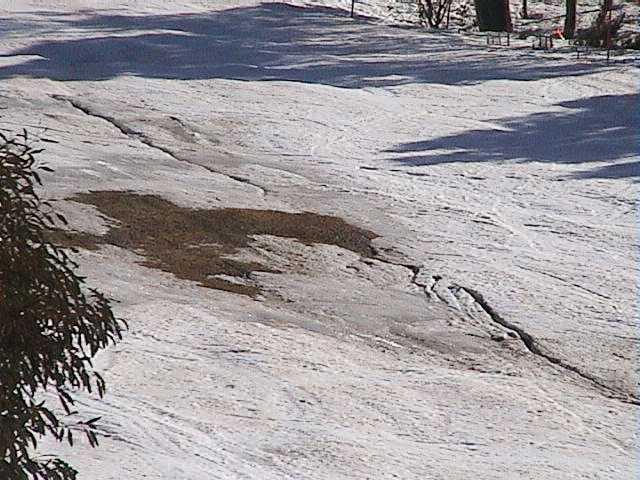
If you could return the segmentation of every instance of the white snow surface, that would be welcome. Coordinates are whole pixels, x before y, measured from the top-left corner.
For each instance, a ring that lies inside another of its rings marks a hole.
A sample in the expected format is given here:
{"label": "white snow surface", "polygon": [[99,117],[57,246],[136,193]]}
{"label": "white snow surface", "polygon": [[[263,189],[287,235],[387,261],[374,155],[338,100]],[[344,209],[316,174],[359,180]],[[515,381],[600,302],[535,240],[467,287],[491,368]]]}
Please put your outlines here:
{"label": "white snow surface", "polygon": [[[328,479],[637,479],[638,348],[636,200],[638,176],[638,69],[630,64],[579,63],[572,55],[545,55],[521,49],[490,49],[459,34],[394,27],[372,19],[349,19],[349,2],[261,3],[249,0],[96,0],[92,1],[6,0],[0,3],[0,129],[4,134],[26,128],[47,150],[41,155],[57,172],[45,176],[43,194],[68,216],[74,229],[102,233],[108,223],[95,209],[64,199],[87,190],[126,190],[157,194],[182,206],[204,208],[242,207],[335,215],[376,233],[377,259],[365,259],[333,245],[303,245],[291,239],[260,236],[240,256],[265,259],[283,272],[253,274],[264,295],[256,299],[201,287],[140,265],[141,256],[112,246],[78,254],[82,274],[116,300],[115,311],[131,325],[122,342],[99,355],[98,366],[110,387],[104,400],[79,394],[81,412],[102,417],[100,446],[41,444],[41,451],[58,453],[79,469],[81,480]],[[508,327],[498,324],[466,291],[477,292]],[[363,14],[381,17],[385,6],[370,0]],[[538,353],[526,347],[524,337],[534,339]]]}

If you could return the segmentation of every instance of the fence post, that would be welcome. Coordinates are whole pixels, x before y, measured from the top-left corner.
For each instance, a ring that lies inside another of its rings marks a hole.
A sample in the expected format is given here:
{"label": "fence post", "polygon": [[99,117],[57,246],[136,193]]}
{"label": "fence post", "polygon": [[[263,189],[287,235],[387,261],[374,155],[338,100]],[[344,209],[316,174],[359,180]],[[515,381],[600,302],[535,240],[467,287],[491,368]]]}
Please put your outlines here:
{"label": "fence post", "polygon": [[354,16],[354,10],[355,4],[355,0],[352,0],[351,3],[351,8],[350,17],[353,18]]}

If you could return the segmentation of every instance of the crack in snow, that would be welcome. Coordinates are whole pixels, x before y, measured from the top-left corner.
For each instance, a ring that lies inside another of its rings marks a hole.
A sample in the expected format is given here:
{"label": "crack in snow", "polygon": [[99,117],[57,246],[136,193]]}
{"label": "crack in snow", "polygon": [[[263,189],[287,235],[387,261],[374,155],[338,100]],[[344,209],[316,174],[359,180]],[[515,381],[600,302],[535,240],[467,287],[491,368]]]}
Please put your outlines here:
{"label": "crack in snow", "polygon": [[[538,342],[532,335],[522,328],[504,319],[486,300],[482,294],[473,288],[454,284],[445,287],[450,294],[452,298],[446,298],[438,287],[443,277],[433,274],[428,284],[421,282],[418,278],[422,270],[419,266],[407,263],[395,262],[385,259],[378,250],[373,247],[373,258],[383,263],[406,268],[412,272],[411,284],[420,287],[430,300],[436,299],[458,310],[463,311],[459,303],[461,291],[471,298],[475,302],[491,321],[515,335],[522,343],[529,352],[544,359],[550,363],[573,373],[586,380],[599,389],[607,392],[611,398],[635,405],[640,405],[640,400],[633,394],[611,387],[596,377],[584,371],[541,349]],[[111,116],[97,112],[88,106],[72,98],[61,95],[51,95],[56,100],[66,102],[84,114],[104,120],[119,130],[123,135],[136,140],[151,148],[162,152],[177,161],[184,162],[199,166],[210,172],[222,175],[236,182],[247,184],[259,189],[262,195],[267,195],[267,190],[263,187],[254,183],[247,178],[221,172],[206,166],[201,165],[180,157],[169,149],[157,144],[146,135],[129,127]],[[607,300],[611,298],[577,284],[571,283],[576,287]],[[532,270],[537,273],[547,275],[570,284],[567,280],[548,273]]]}
{"label": "crack in snow", "polygon": [[[601,391],[606,392],[607,397],[629,404],[640,405],[640,398],[629,392],[608,385],[595,376],[553,355],[542,350],[537,340],[524,329],[505,319],[496,311],[480,292],[470,287],[453,284],[446,287],[453,297],[453,302],[443,296],[438,287],[443,277],[439,275],[432,275],[427,283],[422,282],[418,278],[422,270],[419,266],[407,263],[396,262],[383,258],[380,251],[374,248],[374,258],[382,263],[406,268],[412,272],[411,284],[415,285],[422,289],[429,300],[437,299],[455,309],[463,311],[458,301],[462,291],[475,302],[491,321],[505,329],[512,336],[519,339],[527,350],[532,354],[537,356],[556,366],[573,373],[585,380]],[[467,311],[468,316],[472,314]]]}
{"label": "crack in snow", "polygon": [[[151,148],[159,151],[169,156],[176,161],[188,163],[202,168],[212,173],[224,176],[233,181],[249,185],[259,190],[262,195],[266,196],[268,192],[266,188],[254,183],[248,179],[236,175],[225,173],[207,166],[196,163],[179,156],[173,151],[166,147],[157,144],[153,140],[143,133],[133,129],[111,116],[96,111],[92,108],[72,98],[66,96],[54,94],[50,96],[56,100],[68,103],[73,107],[86,115],[101,119],[107,122],[116,128],[124,135],[130,138],[134,139]],[[177,117],[169,117],[174,119]]]}
{"label": "crack in snow", "polygon": [[597,387],[608,392],[610,397],[628,403],[640,405],[640,400],[630,393],[619,390],[604,383],[598,378],[584,371],[578,367],[574,366],[551,354],[544,351],[540,348],[539,343],[532,335],[522,328],[504,319],[487,301],[482,294],[473,288],[456,285],[451,285],[449,288],[455,295],[463,292],[470,296],[492,321],[510,331],[514,332],[522,342],[529,352],[544,359],[550,363],[558,366],[575,374],[588,381]]}

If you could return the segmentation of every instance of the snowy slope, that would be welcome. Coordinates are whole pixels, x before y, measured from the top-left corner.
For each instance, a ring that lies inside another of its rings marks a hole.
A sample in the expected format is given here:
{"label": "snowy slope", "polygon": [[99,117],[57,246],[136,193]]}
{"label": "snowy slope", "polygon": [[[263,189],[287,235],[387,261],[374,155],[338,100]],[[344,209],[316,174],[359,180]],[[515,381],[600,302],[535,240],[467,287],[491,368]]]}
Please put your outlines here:
{"label": "snowy slope", "polygon": [[[104,401],[82,397],[85,411],[104,416],[101,448],[44,446],[61,452],[82,471],[81,479],[339,478],[530,479],[635,478],[637,408],[636,218],[638,162],[637,69],[625,64],[578,63],[572,56],[486,48],[457,34],[404,29],[347,18],[345,2],[328,2],[324,7],[243,1],[149,0],[68,2],[17,0],[0,6],[0,129],[12,132],[24,126],[40,138],[57,173],[46,178],[45,195],[56,200],[77,230],[104,233],[109,222],[95,208],[65,199],[78,192],[101,189],[157,194],[181,206],[203,208],[242,207],[335,215],[377,234],[375,258],[367,259],[338,247],[259,236],[237,256],[264,261],[282,273],[254,273],[251,278],[263,293],[256,299],[202,287],[140,264],[142,255],[112,246],[80,254],[83,273],[117,300],[116,311],[132,325],[125,341],[99,358],[110,388]],[[371,1],[370,14],[378,15],[384,7]]]}

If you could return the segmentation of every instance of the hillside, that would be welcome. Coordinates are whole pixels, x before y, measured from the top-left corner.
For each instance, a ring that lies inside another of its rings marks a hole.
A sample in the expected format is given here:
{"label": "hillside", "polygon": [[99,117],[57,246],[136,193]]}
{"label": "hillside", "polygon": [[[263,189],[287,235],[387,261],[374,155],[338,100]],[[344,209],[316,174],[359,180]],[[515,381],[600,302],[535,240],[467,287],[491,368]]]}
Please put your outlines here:
{"label": "hillside", "polygon": [[115,311],[131,325],[123,343],[99,355],[98,364],[110,387],[104,400],[81,396],[81,411],[101,418],[101,447],[42,444],[42,451],[60,453],[80,470],[80,480],[328,479],[635,479],[638,401],[637,238],[638,119],[637,67],[631,62],[578,61],[571,52],[544,53],[516,48],[488,48],[481,39],[459,34],[393,26],[372,18],[349,19],[345,1],[308,5],[242,0],[88,0],[84,1],[18,0],[0,5],[0,132],[27,130],[46,150],[41,156],[57,171],[44,177],[44,194],[69,218],[83,274],[115,300]]}

